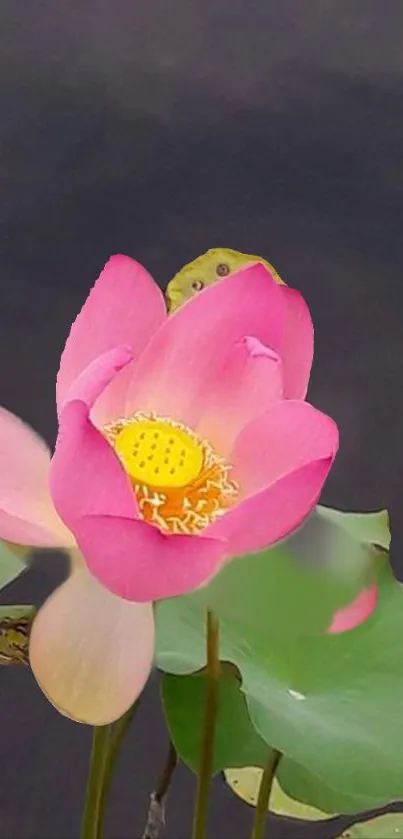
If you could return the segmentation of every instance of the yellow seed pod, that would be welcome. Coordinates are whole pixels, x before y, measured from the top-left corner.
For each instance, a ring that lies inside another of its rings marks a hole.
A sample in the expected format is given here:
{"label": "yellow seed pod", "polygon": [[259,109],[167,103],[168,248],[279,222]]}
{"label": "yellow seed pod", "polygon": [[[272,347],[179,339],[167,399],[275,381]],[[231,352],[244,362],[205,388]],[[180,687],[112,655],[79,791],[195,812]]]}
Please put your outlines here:
{"label": "yellow seed pod", "polygon": [[204,288],[219,280],[246,265],[255,262],[259,262],[267,266],[279,284],[285,284],[271,264],[260,256],[242,253],[235,250],[223,248],[215,248],[209,250],[182,268],[168,283],[165,294],[169,312],[173,312],[188,300]]}

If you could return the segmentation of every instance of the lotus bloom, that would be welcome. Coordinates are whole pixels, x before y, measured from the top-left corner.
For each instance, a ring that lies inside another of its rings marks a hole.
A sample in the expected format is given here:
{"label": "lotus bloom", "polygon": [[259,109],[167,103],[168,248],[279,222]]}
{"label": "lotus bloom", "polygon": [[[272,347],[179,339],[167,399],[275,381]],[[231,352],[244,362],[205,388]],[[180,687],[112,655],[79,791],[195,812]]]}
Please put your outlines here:
{"label": "lotus bloom", "polygon": [[[304,401],[313,355],[313,328],[307,307],[299,293],[277,283],[263,264],[252,264],[206,289],[168,318],[162,293],[144,268],[125,256],[115,256],[108,262],[73,325],[63,353],[57,383],[59,433],[52,461],[43,443],[30,429],[4,410],[0,415],[0,536],[17,543],[73,549],[76,560],[70,577],[49,599],[33,622],[29,657],[38,682],[54,704],[73,718],[100,725],[121,715],[141,691],[151,667],[153,647],[152,601],[185,593],[204,584],[232,557],[267,547],[293,531],[314,508],[338,448],[338,430],[333,420]],[[352,622],[359,623],[369,612],[365,597]]]}

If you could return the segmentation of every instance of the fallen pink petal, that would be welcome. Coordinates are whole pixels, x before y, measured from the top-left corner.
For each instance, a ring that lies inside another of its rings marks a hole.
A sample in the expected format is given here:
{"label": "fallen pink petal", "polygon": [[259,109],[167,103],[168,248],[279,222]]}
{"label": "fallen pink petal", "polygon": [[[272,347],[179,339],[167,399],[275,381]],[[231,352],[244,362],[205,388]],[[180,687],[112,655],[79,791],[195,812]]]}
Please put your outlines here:
{"label": "fallen pink petal", "polygon": [[329,634],[337,634],[351,630],[368,618],[372,614],[376,607],[378,596],[376,584],[374,584],[368,588],[363,589],[357,596],[355,600],[343,609],[340,610],[335,613],[330,627],[328,630]]}

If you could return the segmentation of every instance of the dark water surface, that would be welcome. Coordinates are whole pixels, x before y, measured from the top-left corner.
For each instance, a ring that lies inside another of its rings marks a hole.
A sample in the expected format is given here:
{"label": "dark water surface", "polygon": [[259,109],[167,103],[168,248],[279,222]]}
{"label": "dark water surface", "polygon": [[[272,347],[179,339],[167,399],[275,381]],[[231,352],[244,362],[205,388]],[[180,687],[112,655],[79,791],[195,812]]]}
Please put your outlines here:
{"label": "dark water surface", "polygon": [[[1,403],[27,420],[53,444],[55,435],[54,382],[60,352],[70,324],[109,253],[124,252],[141,260],[163,286],[180,265],[212,246],[226,246],[268,257],[288,283],[301,289],[309,303],[316,327],[316,355],[309,400],[336,418],[341,430],[341,449],[324,494],[324,502],[349,509],[390,508],[393,532],[393,560],[398,573],[403,540],[402,506],[403,258],[402,250],[403,160],[402,148],[403,6],[401,0],[236,0],[85,0],[63,4],[45,0],[3,0],[0,12],[1,261],[0,370]],[[27,670],[0,671],[0,839],[76,838],[83,795],[90,731],[59,716],[44,699]],[[107,837],[138,837],[166,744],[155,680],[122,754],[107,825]],[[216,780],[211,813],[211,837],[246,837],[252,813]],[[166,837],[187,837],[194,791],[189,773],[181,769],[173,786]],[[60,578],[61,566],[43,561],[15,585],[12,598],[40,602]],[[273,821],[267,834],[284,839],[335,836],[334,825],[298,826]]]}

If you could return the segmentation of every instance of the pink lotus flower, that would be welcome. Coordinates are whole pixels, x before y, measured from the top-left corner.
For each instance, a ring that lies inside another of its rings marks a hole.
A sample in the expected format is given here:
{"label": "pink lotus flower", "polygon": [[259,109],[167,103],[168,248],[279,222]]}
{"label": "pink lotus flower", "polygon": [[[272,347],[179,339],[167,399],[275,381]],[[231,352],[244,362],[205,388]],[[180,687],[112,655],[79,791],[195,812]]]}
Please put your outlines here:
{"label": "pink lotus flower", "polygon": [[[140,265],[125,256],[111,257],[73,325],[62,356],[57,383],[59,434],[52,461],[42,441],[27,426],[4,410],[0,414],[0,536],[16,543],[74,549],[75,562],[71,576],[49,599],[34,621],[29,656],[38,682],[54,704],[71,717],[98,725],[119,717],[141,692],[151,667],[153,650],[152,601],[185,593],[206,583],[232,557],[272,545],[299,526],[315,505],[338,448],[338,432],[334,421],[304,401],[312,362],[313,330],[309,312],[299,292],[277,284],[263,264],[250,265],[202,292],[167,319],[163,293]],[[364,619],[374,606],[374,593],[369,592],[348,615],[346,629]],[[335,631],[343,626],[343,614],[338,612]]]}

